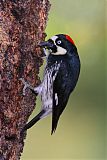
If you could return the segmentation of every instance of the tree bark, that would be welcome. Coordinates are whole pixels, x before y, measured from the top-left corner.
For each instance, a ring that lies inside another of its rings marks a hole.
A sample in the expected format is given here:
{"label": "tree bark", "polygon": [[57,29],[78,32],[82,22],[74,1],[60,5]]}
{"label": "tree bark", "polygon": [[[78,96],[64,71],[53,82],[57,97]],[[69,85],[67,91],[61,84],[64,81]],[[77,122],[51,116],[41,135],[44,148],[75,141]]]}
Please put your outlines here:
{"label": "tree bark", "polygon": [[44,32],[46,25],[48,13],[50,6],[49,0],[0,0],[0,160],[16,160],[20,159],[21,152],[23,151],[24,141],[25,135],[20,135],[21,130],[27,122],[28,119],[35,107],[35,96],[28,88],[26,91],[26,96],[22,96],[23,85],[19,78],[23,77],[33,85],[35,86],[39,84],[40,80],[38,76],[39,69],[43,62],[41,56],[41,52],[37,45],[40,41],[44,40],[45,36],[46,36]]}

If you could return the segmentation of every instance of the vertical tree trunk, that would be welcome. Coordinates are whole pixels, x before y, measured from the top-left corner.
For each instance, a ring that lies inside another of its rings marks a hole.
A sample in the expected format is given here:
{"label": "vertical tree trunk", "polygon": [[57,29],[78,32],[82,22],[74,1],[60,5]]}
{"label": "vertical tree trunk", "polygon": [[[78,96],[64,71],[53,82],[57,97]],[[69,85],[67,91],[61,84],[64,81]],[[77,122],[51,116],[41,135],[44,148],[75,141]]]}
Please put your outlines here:
{"label": "vertical tree trunk", "polygon": [[16,160],[20,159],[20,156],[23,149],[24,143],[23,143],[25,136],[20,136],[20,132],[27,121],[35,106],[35,95],[28,89],[26,92],[26,96],[22,95],[23,84],[20,82],[19,78],[23,77],[27,80],[34,85],[38,85],[40,82],[38,75],[39,71],[39,68],[42,64],[41,53],[40,49],[36,48],[37,44],[45,38],[45,34],[44,32],[46,25],[48,12],[50,7],[50,4],[48,0],[0,0],[0,160]]}

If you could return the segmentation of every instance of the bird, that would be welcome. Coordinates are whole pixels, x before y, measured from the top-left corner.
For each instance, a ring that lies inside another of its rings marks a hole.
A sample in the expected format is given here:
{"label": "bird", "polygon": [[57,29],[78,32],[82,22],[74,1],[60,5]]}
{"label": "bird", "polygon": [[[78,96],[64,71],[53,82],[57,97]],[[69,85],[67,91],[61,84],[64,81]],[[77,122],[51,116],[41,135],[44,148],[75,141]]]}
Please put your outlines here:
{"label": "bird", "polygon": [[78,53],[77,48],[73,40],[69,35],[65,34],[58,34],[51,37],[51,38],[46,41],[40,42],[39,45],[43,50],[44,53],[46,57],[46,64],[43,75],[43,79],[40,85],[36,87],[33,87],[27,82],[22,78],[21,79],[24,85],[23,91],[25,95],[25,92],[26,88],[30,88],[33,92],[41,96],[42,105],[41,107],[41,111],[29,122],[24,126],[23,131],[25,131],[33,126],[35,123],[51,114],[52,116],[52,125],[51,134],[53,134],[56,130],[58,123],[60,117],[62,113],[67,105],[69,98],[70,95],[73,91],[77,83],[79,77],[80,71],[80,65],[81,67],[80,59]]}

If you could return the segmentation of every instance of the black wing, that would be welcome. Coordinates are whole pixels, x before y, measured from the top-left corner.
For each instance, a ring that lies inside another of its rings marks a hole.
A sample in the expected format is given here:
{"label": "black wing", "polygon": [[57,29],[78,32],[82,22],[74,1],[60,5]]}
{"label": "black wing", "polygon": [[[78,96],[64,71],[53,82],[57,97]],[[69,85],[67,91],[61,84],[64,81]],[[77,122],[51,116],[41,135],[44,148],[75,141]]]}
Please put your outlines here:
{"label": "black wing", "polygon": [[71,69],[69,65],[70,64],[61,64],[59,71],[53,84],[53,104],[52,119],[52,128],[51,135],[54,131],[55,132],[59,118],[60,116],[67,104],[69,97],[70,94],[72,89],[72,85],[70,84],[72,84],[71,80],[72,82],[71,77],[72,75],[71,70],[68,69]]}

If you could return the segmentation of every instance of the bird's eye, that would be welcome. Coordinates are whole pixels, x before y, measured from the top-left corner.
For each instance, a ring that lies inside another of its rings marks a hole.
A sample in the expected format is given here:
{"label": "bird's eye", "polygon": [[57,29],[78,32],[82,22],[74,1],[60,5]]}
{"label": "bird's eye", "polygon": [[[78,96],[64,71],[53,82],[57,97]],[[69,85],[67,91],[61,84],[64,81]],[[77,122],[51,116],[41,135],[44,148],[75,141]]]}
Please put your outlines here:
{"label": "bird's eye", "polygon": [[61,44],[62,43],[60,39],[59,41],[58,39],[57,44]]}

